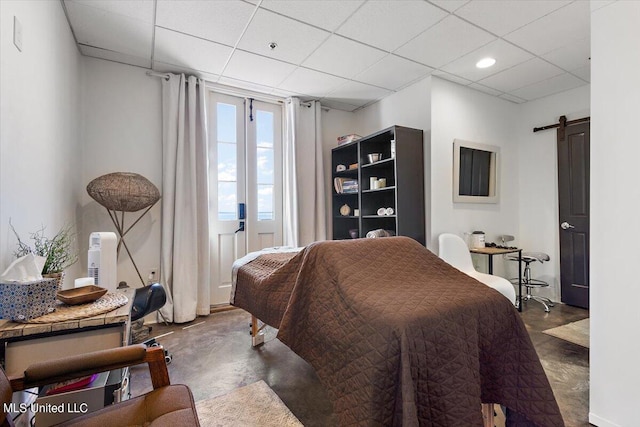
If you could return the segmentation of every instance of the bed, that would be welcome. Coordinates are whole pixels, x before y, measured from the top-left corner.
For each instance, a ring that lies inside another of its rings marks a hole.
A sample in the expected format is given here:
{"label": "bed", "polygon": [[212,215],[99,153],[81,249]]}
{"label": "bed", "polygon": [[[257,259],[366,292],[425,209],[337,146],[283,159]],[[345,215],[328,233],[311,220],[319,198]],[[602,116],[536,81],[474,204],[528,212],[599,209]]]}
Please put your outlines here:
{"label": "bed", "polygon": [[[298,251],[263,254],[238,267],[232,304],[248,311],[253,316],[278,329],[278,338],[314,367],[320,380],[325,386],[341,425],[463,426],[490,425],[480,411],[481,403],[499,403],[507,408],[507,425],[552,427],[564,425],[551,388],[519,314],[510,302],[500,294],[447,264],[417,242],[405,237],[318,242]],[[486,417],[492,415],[485,404]]]}

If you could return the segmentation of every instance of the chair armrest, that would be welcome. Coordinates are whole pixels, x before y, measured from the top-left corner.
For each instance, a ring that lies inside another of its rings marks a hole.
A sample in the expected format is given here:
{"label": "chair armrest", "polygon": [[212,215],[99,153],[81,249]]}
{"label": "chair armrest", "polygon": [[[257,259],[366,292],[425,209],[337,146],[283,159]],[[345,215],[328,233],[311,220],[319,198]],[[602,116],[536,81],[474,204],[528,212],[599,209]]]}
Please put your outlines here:
{"label": "chair armrest", "polygon": [[164,357],[164,350],[160,347],[147,347],[141,344],[97,351],[33,364],[26,369],[23,376],[13,376],[9,378],[13,391],[17,391],[59,382],[107,371],[143,363],[148,364],[153,386],[154,389],[169,385],[170,381]]}

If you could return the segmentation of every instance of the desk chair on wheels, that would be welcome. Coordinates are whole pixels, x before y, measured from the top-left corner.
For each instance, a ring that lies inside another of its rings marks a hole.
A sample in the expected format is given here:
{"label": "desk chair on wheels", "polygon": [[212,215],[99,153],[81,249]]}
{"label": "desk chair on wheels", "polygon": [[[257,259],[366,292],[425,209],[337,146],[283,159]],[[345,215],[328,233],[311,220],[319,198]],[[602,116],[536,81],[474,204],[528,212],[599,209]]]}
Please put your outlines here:
{"label": "desk chair on wheels", "polygon": [[[157,311],[165,322],[164,316],[158,310],[165,305],[167,298],[165,290],[160,283],[155,283],[136,289],[131,311],[131,322],[134,322],[155,311]],[[141,343],[149,347],[161,346],[154,338],[152,338]],[[172,360],[172,355],[165,349],[164,351],[166,363],[170,364]]]}

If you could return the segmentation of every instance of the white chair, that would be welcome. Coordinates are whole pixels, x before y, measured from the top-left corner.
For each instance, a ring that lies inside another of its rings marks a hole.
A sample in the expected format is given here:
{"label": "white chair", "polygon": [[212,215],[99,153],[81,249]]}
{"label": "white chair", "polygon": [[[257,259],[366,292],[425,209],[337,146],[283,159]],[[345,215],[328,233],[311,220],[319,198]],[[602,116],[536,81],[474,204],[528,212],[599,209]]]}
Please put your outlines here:
{"label": "white chair", "polygon": [[474,268],[469,248],[462,238],[457,235],[448,233],[444,233],[439,236],[439,257],[457,269],[499,292],[515,305],[516,301],[516,293],[514,287],[507,279],[497,276],[479,272]]}

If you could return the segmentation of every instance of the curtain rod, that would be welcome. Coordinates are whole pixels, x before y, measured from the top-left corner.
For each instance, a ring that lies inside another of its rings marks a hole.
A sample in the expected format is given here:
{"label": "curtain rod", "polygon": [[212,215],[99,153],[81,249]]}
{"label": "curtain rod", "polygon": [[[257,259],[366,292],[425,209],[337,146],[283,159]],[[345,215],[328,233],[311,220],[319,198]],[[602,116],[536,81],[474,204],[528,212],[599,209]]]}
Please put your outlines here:
{"label": "curtain rod", "polygon": [[[205,80],[205,85],[209,88],[214,90],[217,92],[229,95],[245,98],[252,98],[260,101],[277,104],[283,104],[283,98],[272,96],[265,94],[257,93],[212,82]],[[162,78],[168,81],[170,77],[170,73],[161,73],[150,71],[146,71],[146,75],[152,77]]]}
{"label": "curtain rod", "polygon": [[146,71],[146,75],[151,77],[155,77],[162,78],[168,81],[170,77],[171,76],[167,73],[159,73],[151,71]]}
{"label": "curtain rod", "polygon": [[[211,82],[205,82],[209,87],[213,88],[222,93],[237,96],[253,98],[262,101],[274,103],[283,103],[283,100],[280,98],[262,94],[255,94],[239,89],[232,88]],[[168,81],[171,75],[167,73],[160,73],[147,70],[146,75],[152,77],[162,78]],[[300,105],[307,107],[311,107],[311,102],[302,102],[301,100]],[[323,111],[329,111],[329,108],[322,106]]]}
{"label": "curtain rod", "polygon": [[[590,117],[588,117],[567,121],[565,116],[562,116],[560,122],[561,122],[562,122],[562,118],[565,118],[564,125],[565,126],[590,121]],[[533,131],[534,133],[540,131],[556,128],[558,128],[562,125],[559,123],[556,124],[548,125],[540,127],[534,127]]]}

